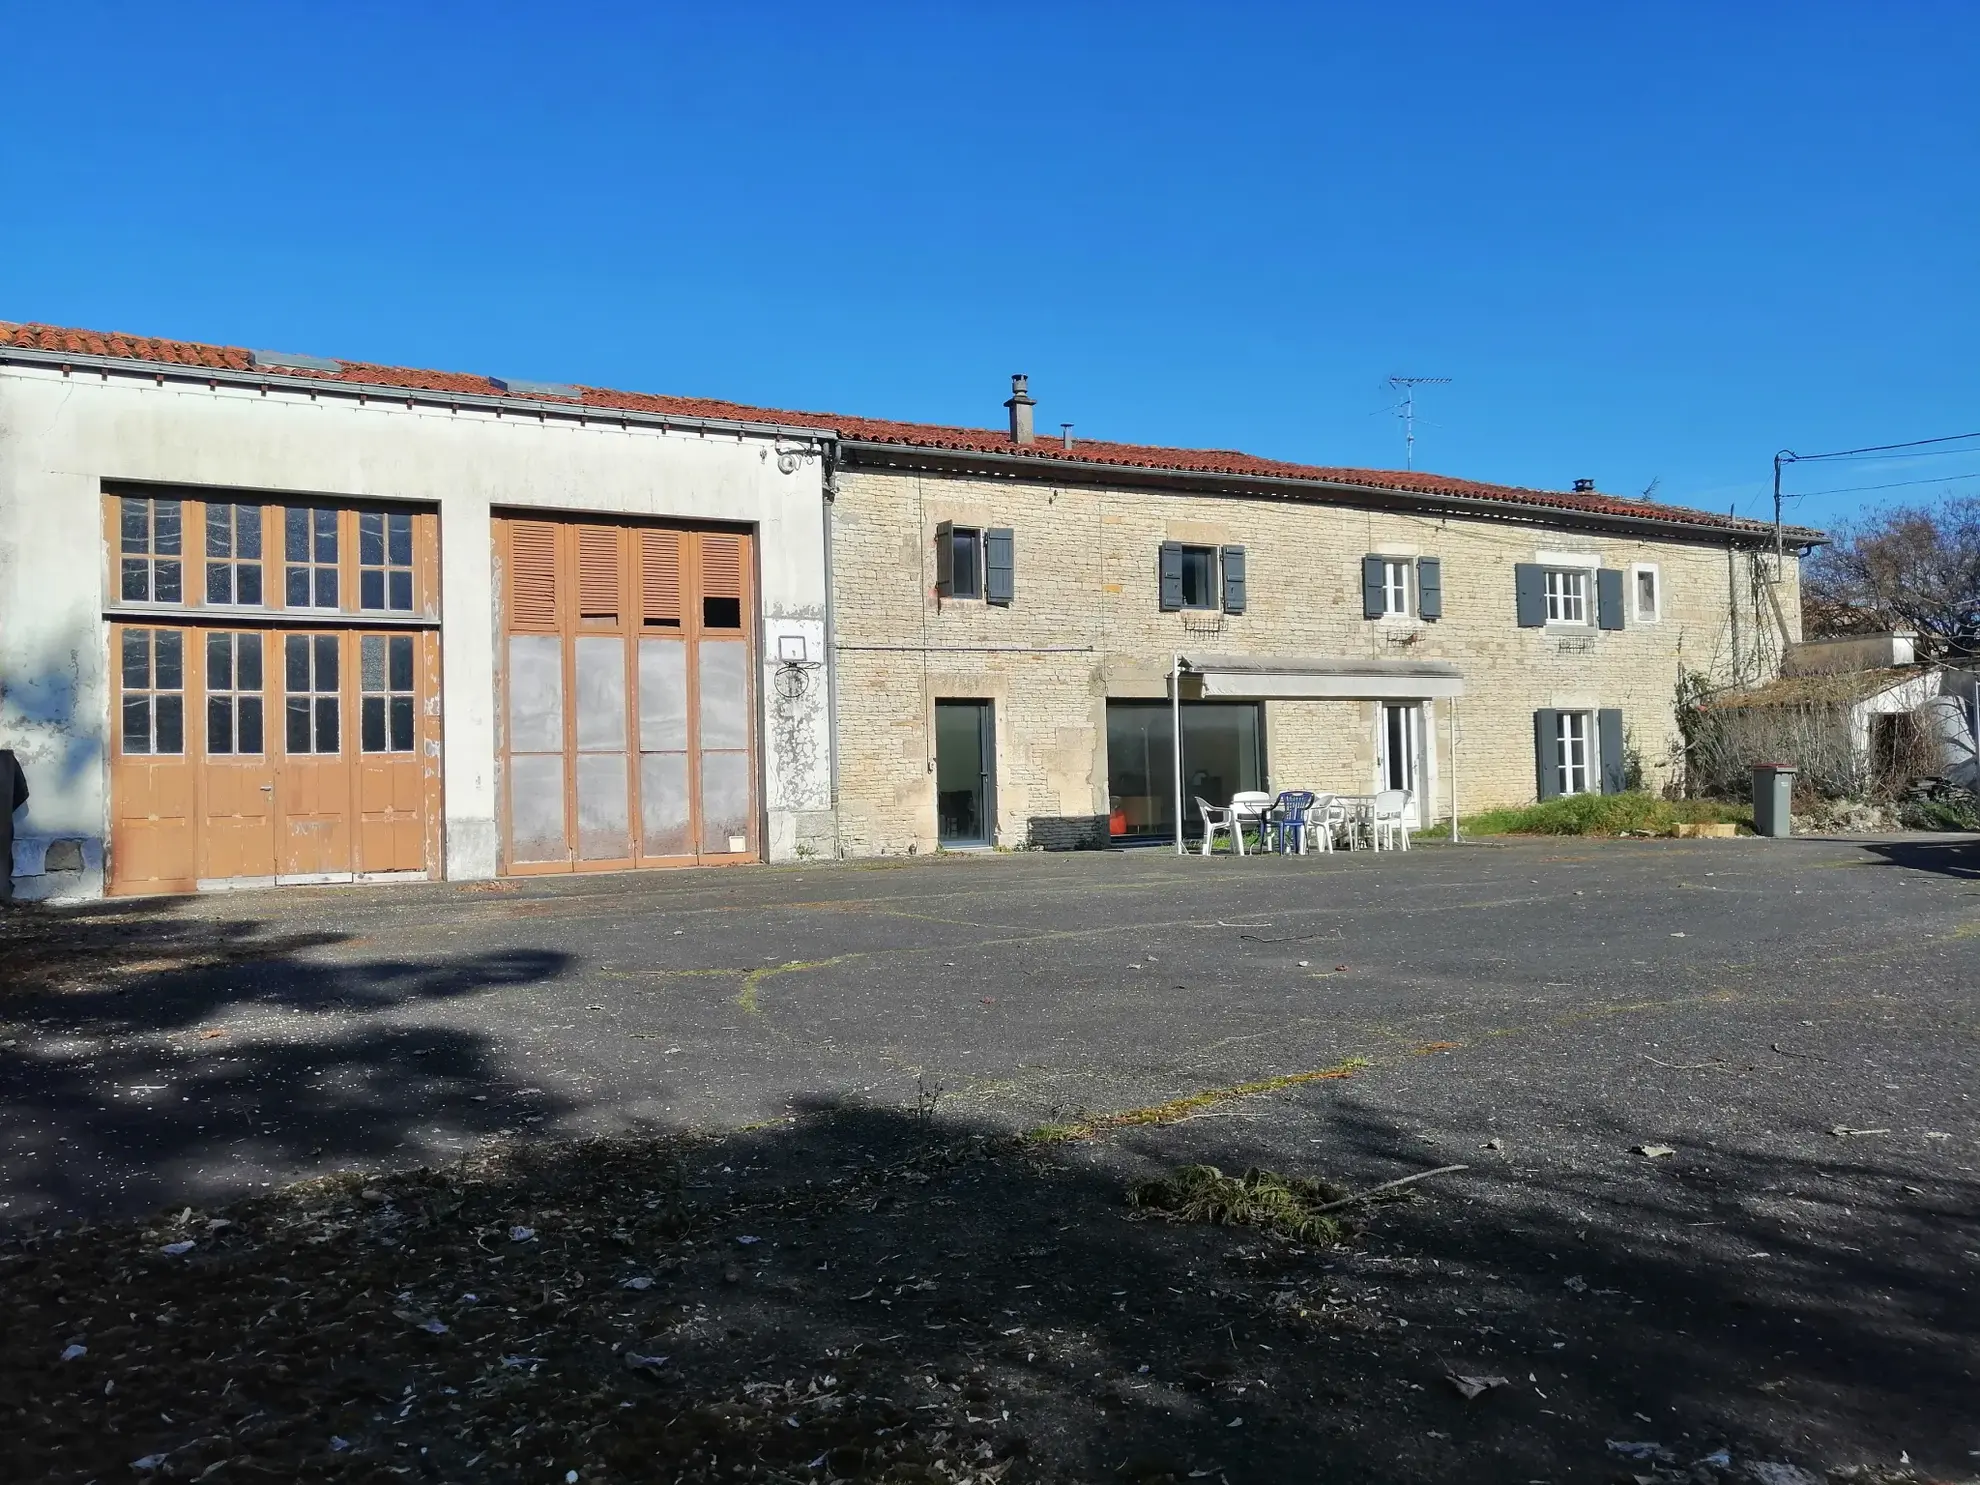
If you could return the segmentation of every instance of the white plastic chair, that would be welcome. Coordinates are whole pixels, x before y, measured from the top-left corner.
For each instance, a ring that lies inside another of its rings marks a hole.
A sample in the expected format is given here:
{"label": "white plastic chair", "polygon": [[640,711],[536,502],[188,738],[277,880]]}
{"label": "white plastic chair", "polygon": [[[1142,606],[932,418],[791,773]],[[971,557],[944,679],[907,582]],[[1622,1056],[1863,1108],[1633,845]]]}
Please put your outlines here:
{"label": "white plastic chair", "polygon": [[1198,795],[1195,802],[1203,822],[1203,839],[1201,854],[1211,856],[1215,835],[1218,830],[1223,830],[1231,840],[1236,854],[1244,855],[1242,838],[1233,809],[1214,806]]}
{"label": "white plastic chair", "polygon": [[1335,829],[1346,822],[1346,810],[1335,796],[1327,793],[1316,793],[1314,801],[1306,811],[1306,827],[1302,841],[1302,851],[1310,849],[1333,853]]}
{"label": "white plastic chair", "polygon": [[1274,795],[1261,791],[1240,791],[1233,794],[1230,807],[1239,854],[1243,854],[1242,833],[1247,821],[1257,830],[1260,852],[1266,850],[1265,817],[1274,800]]}
{"label": "white plastic chair", "polygon": [[1411,797],[1410,790],[1388,789],[1379,792],[1374,796],[1371,812],[1371,831],[1375,849],[1409,849],[1409,831],[1404,817]]}

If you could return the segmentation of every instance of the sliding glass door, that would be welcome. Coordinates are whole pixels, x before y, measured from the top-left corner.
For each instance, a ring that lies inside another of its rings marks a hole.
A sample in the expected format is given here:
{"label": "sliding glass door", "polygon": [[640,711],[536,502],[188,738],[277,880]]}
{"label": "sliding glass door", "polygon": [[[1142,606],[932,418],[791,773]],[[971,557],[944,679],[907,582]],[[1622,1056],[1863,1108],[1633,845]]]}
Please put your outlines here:
{"label": "sliding glass door", "polygon": [[[1168,701],[1109,701],[1107,705],[1110,832],[1116,838],[1172,839],[1175,831],[1172,714]],[[1201,835],[1201,817],[1194,801],[1199,797],[1213,806],[1225,806],[1235,792],[1263,789],[1265,773],[1264,732],[1260,702],[1184,702],[1181,709],[1184,762],[1184,835]]]}

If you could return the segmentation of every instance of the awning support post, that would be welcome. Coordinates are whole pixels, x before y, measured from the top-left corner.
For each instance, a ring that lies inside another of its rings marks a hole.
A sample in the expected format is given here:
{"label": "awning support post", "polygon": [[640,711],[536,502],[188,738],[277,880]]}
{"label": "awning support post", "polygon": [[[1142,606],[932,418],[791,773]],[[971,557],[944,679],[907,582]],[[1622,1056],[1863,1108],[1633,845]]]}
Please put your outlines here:
{"label": "awning support post", "polygon": [[1456,697],[1447,700],[1448,769],[1450,806],[1450,841],[1454,844],[1458,843],[1460,838],[1459,826],[1457,764],[1457,712]]}
{"label": "awning support post", "polygon": [[1172,709],[1172,758],[1174,781],[1174,841],[1177,854],[1185,854],[1183,831],[1183,766],[1180,721],[1180,652],[1173,652],[1170,682]]}

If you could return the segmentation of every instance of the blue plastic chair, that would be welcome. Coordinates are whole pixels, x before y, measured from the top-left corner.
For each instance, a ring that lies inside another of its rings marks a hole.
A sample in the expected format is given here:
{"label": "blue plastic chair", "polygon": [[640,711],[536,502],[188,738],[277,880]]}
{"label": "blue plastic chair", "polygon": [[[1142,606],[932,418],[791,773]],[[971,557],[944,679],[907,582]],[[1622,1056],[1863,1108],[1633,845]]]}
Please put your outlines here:
{"label": "blue plastic chair", "polygon": [[1282,854],[1288,854],[1295,850],[1304,855],[1306,844],[1306,834],[1309,827],[1308,814],[1316,802],[1316,796],[1312,791],[1292,790],[1280,792],[1272,805],[1269,820],[1273,834],[1273,849]]}

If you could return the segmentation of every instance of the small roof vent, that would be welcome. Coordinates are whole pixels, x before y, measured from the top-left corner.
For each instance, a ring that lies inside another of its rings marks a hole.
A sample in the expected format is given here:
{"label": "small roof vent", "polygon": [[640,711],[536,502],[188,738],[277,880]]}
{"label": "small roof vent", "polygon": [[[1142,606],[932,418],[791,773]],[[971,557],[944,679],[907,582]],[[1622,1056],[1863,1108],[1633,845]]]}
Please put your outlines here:
{"label": "small roof vent", "polygon": [[333,373],[340,373],[345,369],[341,361],[304,354],[280,352],[271,350],[251,350],[249,354],[250,364],[254,369],[269,370],[302,370]]}
{"label": "small roof vent", "polygon": [[524,397],[546,397],[579,400],[582,396],[582,390],[575,385],[520,378],[504,378],[491,376],[487,379],[495,389],[508,395]]}
{"label": "small roof vent", "polygon": [[1591,478],[1575,478],[1573,482],[1572,489],[1574,493],[1596,493],[1596,481]]}

